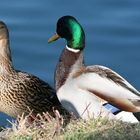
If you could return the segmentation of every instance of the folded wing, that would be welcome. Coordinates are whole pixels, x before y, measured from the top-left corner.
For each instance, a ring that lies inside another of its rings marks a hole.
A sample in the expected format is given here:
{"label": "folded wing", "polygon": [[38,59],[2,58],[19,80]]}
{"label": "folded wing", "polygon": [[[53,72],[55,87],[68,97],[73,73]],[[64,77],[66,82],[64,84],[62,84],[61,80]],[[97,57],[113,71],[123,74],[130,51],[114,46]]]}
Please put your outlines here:
{"label": "folded wing", "polygon": [[131,85],[123,78],[120,75],[108,68],[103,66],[96,65],[94,66],[89,66],[84,68],[80,71],[78,71],[74,74],[73,78],[77,81],[79,88],[89,91],[90,91],[91,94],[94,94],[107,101],[111,103],[122,110],[127,111],[133,112],[137,112],[140,111],[140,93]]}

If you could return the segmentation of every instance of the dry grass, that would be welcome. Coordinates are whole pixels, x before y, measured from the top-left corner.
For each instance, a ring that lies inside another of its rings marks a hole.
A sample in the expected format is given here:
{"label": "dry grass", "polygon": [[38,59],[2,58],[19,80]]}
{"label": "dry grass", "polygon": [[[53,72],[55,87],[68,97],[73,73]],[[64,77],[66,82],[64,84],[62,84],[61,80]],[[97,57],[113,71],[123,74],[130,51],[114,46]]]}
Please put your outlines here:
{"label": "dry grass", "polygon": [[99,117],[98,119],[91,119],[87,121],[81,120],[82,119],[76,120],[72,118],[69,122],[61,116],[60,115],[58,111],[55,111],[56,116],[55,118],[51,117],[48,113],[44,113],[42,116],[38,115],[32,123],[33,124],[29,124],[29,115],[28,117],[24,117],[24,115],[21,116],[17,123],[12,123],[12,128],[3,130],[1,138],[1,140],[102,140],[100,139],[109,140],[134,140],[132,139],[139,140],[140,138],[140,124],[132,124],[124,123],[120,121],[111,121]]}

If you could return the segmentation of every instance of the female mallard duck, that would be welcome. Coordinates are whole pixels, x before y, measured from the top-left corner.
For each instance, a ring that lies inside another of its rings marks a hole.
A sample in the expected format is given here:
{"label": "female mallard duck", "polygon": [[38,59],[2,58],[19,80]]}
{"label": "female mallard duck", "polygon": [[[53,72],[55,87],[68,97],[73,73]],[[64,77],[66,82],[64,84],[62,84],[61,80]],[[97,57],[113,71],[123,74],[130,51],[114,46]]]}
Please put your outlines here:
{"label": "female mallard duck", "polygon": [[48,112],[53,115],[53,111],[52,107],[56,107],[57,109],[61,108],[61,106],[55,92],[48,84],[41,80],[37,77],[27,73],[15,70],[14,69],[12,63],[11,55],[9,45],[9,37],[8,30],[6,26],[3,22],[0,22],[0,111],[5,113],[13,117],[16,117],[24,112],[24,113],[28,113],[29,109],[33,110],[33,114],[49,111]]}
{"label": "female mallard duck", "polygon": [[99,101],[97,97],[99,97],[106,101],[107,101],[120,109],[124,111],[130,115],[130,114],[134,117],[132,113],[127,112],[140,112],[140,96],[139,92],[117,73],[106,67],[97,65],[93,66],[84,66],[83,52],[85,45],[85,37],[84,30],[75,18],[70,16],[64,16],[58,20],[57,25],[56,34],[48,40],[49,43],[60,38],[64,38],[67,40],[67,44],[60,57],[58,65],[57,64],[55,75],[57,95],[59,99],[65,108],[84,118],[87,117],[88,113],[94,114],[95,116],[100,113],[99,111],[102,107],[102,111],[106,111],[105,107],[103,106],[102,102]]}

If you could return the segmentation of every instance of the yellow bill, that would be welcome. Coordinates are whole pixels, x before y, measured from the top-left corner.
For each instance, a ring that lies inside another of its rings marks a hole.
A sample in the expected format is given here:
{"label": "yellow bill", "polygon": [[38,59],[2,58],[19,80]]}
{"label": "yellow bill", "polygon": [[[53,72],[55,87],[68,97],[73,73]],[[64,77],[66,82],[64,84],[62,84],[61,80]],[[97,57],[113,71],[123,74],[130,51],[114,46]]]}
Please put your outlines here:
{"label": "yellow bill", "polygon": [[60,38],[61,38],[56,32],[55,35],[53,35],[50,39],[49,37],[48,43],[50,43]]}

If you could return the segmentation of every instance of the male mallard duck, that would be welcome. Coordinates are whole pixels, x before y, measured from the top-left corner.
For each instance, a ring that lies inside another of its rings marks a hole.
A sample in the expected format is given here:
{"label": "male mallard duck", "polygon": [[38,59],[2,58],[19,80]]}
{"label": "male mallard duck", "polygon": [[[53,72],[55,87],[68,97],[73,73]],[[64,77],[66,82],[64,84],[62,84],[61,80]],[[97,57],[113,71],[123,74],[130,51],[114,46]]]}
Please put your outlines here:
{"label": "male mallard duck", "polygon": [[[76,19],[71,16],[64,16],[59,19],[57,25],[56,34],[48,40],[49,43],[60,38],[64,38],[67,40],[67,44],[60,57],[58,65],[57,64],[55,75],[57,95],[63,106],[68,110],[73,112],[78,115],[82,117],[86,117],[89,112],[94,114],[96,116],[101,108],[104,111],[106,111],[103,103],[99,101],[97,97],[99,97],[107,101],[113,105],[124,111],[128,111],[127,114],[132,115],[134,114],[128,112],[140,112],[140,95],[138,91],[133,87],[123,78],[118,74],[112,70],[106,67],[97,65],[91,66],[84,66],[83,51],[85,47],[85,34],[83,29]],[[87,115],[85,112],[87,108]]]}
{"label": "male mallard duck", "polygon": [[24,113],[28,113],[29,109],[33,110],[33,114],[40,113],[48,111],[49,113],[53,115],[53,111],[52,107],[61,108],[61,106],[55,92],[48,84],[41,80],[37,77],[27,73],[15,70],[14,69],[12,63],[11,55],[9,45],[9,35],[8,30],[6,26],[3,22],[0,22],[0,111],[5,113],[13,117],[16,117],[24,112]]}

